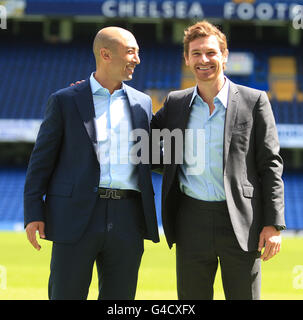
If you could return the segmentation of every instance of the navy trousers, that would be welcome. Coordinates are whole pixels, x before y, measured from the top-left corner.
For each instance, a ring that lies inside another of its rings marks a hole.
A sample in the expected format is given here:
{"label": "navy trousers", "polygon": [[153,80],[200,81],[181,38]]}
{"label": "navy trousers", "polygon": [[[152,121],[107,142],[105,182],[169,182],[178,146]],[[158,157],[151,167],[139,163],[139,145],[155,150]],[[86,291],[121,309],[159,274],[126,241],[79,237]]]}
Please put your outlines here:
{"label": "navy trousers", "polygon": [[144,241],[143,241],[145,226],[141,199],[133,198],[116,200],[108,199],[98,199],[94,212],[88,227],[83,237],[76,243],[70,244],[53,242],[51,265],[51,271],[49,281],[49,299],[53,300],[57,299],[64,300],[82,300],[87,298],[92,276],[93,267],[95,262],[97,267],[99,283],[99,294],[98,299],[117,300],[133,300],[135,296],[137,284],[138,272],[144,248]]}

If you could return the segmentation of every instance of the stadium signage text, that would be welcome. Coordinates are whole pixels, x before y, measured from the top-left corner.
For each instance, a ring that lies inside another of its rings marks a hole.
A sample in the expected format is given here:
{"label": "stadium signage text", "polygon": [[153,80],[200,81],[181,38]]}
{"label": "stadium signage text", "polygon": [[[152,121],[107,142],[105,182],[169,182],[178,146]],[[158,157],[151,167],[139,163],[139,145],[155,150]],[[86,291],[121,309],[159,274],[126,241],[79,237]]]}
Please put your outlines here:
{"label": "stadium signage text", "polygon": [[222,17],[225,19],[229,19],[252,20],[252,19],[265,20],[277,19],[282,20],[292,20],[302,10],[303,6],[298,3],[280,2],[273,3],[267,2],[263,2],[254,4],[244,2],[238,4],[234,2],[226,2],[221,5],[207,4],[202,5],[201,1],[170,1],[136,0],[104,0],[101,5],[101,15],[111,18],[116,17],[159,18],[176,18],[180,19],[193,18],[216,17]]}

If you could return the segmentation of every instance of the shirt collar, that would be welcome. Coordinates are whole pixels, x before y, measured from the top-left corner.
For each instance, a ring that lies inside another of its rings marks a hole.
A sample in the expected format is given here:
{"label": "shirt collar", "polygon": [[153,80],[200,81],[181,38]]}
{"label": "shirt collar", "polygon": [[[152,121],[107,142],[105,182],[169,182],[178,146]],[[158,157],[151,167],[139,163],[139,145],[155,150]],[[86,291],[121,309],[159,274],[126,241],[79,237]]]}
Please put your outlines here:
{"label": "shirt collar", "polygon": [[[92,72],[90,78],[90,82],[91,90],[93,95],[97,93],[99,90],[99,93],[105,93],[105,92],[109,94],[109,93],[108,89],[103,87],[95,78],[94,76],[95,72]],[[127,91],[125,91],[125,86],[123,82],[122,83],[122,88],[118,90],[115,90],[114,93],[118,93],[123,94]]]}
{"label": "shirt collar", "polygon": [[[225,108],[227,108],[228,102],[228,98],[229,88],[230,82],[228,78],[224,76],[225,81],[223,86],[215,98],[215,99],[218,98]],[[196,85],[194,89],[193,95],[191,100],[190,105],[191,105],[198,94],[198,86]],[[204,100],[201,97],[202,101]]]}
{"label": "shirt collar", "polygon": [[223,77],[225,78],[225,82],[223,86],[217,95],[216,98],[218,98],[225,108],[227,108],[228,102],[229,85],[230,85],[229,79],[227,77]]}

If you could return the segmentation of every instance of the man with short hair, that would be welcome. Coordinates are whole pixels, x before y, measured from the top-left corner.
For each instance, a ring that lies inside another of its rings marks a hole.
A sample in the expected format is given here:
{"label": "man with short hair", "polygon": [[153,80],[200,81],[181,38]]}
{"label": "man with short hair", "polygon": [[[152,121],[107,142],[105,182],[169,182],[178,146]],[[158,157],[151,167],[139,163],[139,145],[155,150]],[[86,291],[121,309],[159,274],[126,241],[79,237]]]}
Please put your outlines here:
{"label": "man with short hair", "polygon": [[128,158],[134,143],[129,138],[132,130],[139,129],[149,132],[149,126],[152,115],[151,100],[149,96],[128,86],[123,82],[132,79],[135,68],[140,62],[138,45],[133,35],[127,30],[116,27],[108,27],[99,31],[95,38],[93,48],[96,61],[96,72],[92,73],[89,79],[76,86],[65,88],[51,95],[28,167],[24,193],[24,218],[28,239],[36,249],[41,250],[36,238],[36,230],[42,238],[53,241],[49,287],[49,299],[87,299],[94,263],[96,262],[99,280],[99,299],[134,299],[136,291],[138,271],[144,249],[143,242],[144,238],[159,242],[153,189],[149,165],[141,163],[134,165]]}
{"label": "man with short hair", "polygon": [[[188,174],[193,165],[193,159],[184,156],[182,165],[177,162],[183,149],[173,145],[171,149],[172,164],[164,164],[164,171],[162,189],[162,219],[164,231],[170,248],[176,242],[177,286],[179,299],[212,299],[214,280],[219,260],[226,299],[260,299],[261,259],[266,261],[279,252],[281,241],[280,230],[285,229],[284,212],[284,190],[282,178],[283,162],[279,154],[279,143],[274,119],[270,104],[265,92],[235,84],[223,74],[228,55],[226,37],[218,28],[206,21],[202,21],[191,26],[185,31],[184,42],[184,56],[186,64],[195,76],[197,85],[192,88],[171,92],[168,96],[163,106],[152,119],[151,129],[181,129],[184,137],[189,129],[197,136],[199,130],[203,130],[205,141],[201,158],[196,161],[203,162],[203,170],[196,174]],[[197,144],[188,147],[189,141],[184,138],[184,149],[192,149],[194,155],[198,154]],[[265,245],[264,253],[260,253]]]}

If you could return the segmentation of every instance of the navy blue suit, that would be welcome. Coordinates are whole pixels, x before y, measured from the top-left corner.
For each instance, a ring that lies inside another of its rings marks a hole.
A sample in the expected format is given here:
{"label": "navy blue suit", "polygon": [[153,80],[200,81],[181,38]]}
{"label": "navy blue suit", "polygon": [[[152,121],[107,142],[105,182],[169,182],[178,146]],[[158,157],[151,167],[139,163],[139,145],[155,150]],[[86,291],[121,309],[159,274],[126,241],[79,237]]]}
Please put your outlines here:
{"label": "navy blue suit", "polygon": [[[109,228],[109,215],[100,216],[95,211],[102,212],[113,206],[105,201],[117,201],[124,206],[120,208],[127,212],[134,210],[134,204],[127,205],[127,200],[102,200],[102,204],[97,194],[100,176],[100,167],[96,152],[97,144],[95,122],[94,124],[95,113],[89,79],[78,85],[63,89],[51,95],[48,102],[45,114],[28,167],[24,193],[24,215],[25,225],[33,221],[44,221],[46,238],[58,244],[74,245],[87,238],[87,234],[98,222],[100,234]],[[141,195],[140,203],[136,205],[138,210],[139,227],[142,238],[149,239],[155,242],[159,241],[153,189],[149,164],[137,164],[139,184]],[[149,132],[149,125],[152,115],[150,98],[145,94],[125,85],[126,94],[129,101],[133,129],[143,129]],[[125,237],[131,236],[127,231],[123,233]],[[132,222],[131,217],[122,225]],[[114,205],[118,211],[117,203]]]}

